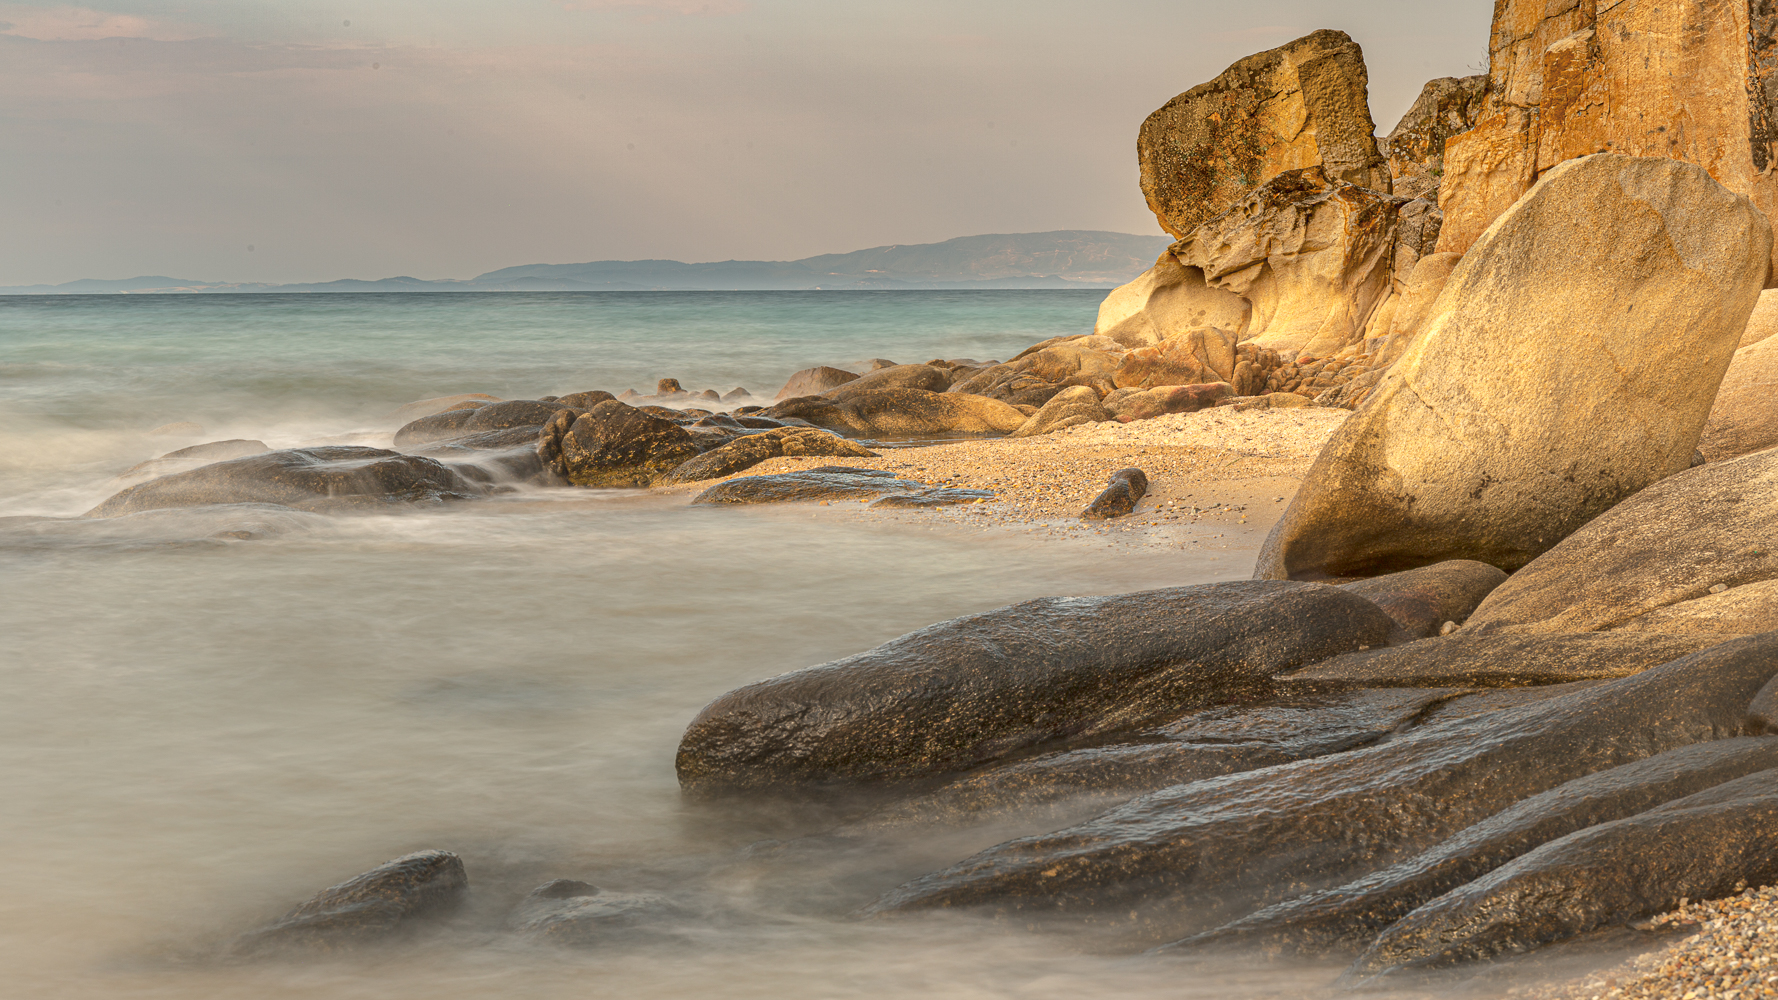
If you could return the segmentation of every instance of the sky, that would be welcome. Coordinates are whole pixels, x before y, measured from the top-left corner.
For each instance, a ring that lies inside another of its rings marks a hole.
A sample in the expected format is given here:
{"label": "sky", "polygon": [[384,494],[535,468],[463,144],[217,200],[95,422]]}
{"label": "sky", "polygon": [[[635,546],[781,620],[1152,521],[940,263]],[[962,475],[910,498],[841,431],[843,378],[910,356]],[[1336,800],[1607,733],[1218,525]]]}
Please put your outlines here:
{"label": "sky", "polygon": [[1373,118],[1387,134],[1428,79],[1483,71],[1492,2],[1249,0],[889,0],[135,0],[74,6],[0,2],[0,286],[154,274],[209,281],[321,281],[344,277],[466,277],[508,265],[616,259],[783,259],[980,234],[1082,229],[1161,234],[1138,189],[1135,136],[1147,113],[1238,59],[1324,27],[1348,31],[1366,51]]}

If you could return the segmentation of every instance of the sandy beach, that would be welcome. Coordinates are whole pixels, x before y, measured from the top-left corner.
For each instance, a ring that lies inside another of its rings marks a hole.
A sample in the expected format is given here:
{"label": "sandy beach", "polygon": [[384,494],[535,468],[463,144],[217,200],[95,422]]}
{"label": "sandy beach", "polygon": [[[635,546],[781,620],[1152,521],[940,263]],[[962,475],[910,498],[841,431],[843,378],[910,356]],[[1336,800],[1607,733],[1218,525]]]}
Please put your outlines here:
{"label": "sandy beach", "polygon": [[[1350,415],[1348,410],[1323,408],[1237,412],[1223,407],[1129,423],[1108,422],[1078,426],[1040,437],[982,439],[882,450],[876,459],[774,458],[728,478],[790,472],[838,464],[891,471],[905,479],[936,486],[993,491],[995,499],[932,510],[868,510],[864,504],[836,501],[828,506],[853,509],[859,517],[930,523],[937,520],[987,531],[1020,531],[1116,548],[1195,547],[1234,554],[1256,549],[1287,504],[1324,441]],[[1117,469],[1140,467],[1150,480],[1149,492],[1131,515],[1110,521],[1082,520],[1080,515]],[[695,496],[723,479],[661,488],[660,492]],[[1246,577],[1252,565],[1230,566],[1230,576]]]}

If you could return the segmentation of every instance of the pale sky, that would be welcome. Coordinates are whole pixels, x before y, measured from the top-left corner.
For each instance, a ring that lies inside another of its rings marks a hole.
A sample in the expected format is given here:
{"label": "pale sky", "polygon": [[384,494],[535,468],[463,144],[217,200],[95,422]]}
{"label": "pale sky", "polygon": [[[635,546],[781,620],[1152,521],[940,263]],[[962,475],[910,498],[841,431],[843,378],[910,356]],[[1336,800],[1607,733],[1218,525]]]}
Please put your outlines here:
{"label": "pale sky", "polygon": [[154,274],[213,281],[315,281],[346,277],[465,277],[507,265],[614,259],[783,259],[976,234],[1081,229],[1160,234],[1136,184],[1135,133],[1147,113],[1241,57],[1324,27],[1347,30],[1365,49],[1378,130],[1387,133],[1429,78],[1481,71],[1492,2],[1228,0],[875,0],[154,0],[62,6],[0,2],[0,286]]}

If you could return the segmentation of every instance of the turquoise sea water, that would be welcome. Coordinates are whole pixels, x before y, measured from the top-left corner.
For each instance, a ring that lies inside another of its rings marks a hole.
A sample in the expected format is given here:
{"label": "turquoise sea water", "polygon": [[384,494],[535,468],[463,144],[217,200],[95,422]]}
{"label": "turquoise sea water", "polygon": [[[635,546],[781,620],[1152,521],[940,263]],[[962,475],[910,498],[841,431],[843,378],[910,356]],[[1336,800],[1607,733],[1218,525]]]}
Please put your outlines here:
{"label": "turquoise sea water", "polygon": [[[771,395],[791,371],[812,365],[949,357],[1002,358],[1040,339],[1091,329],[1098,292],[990,291],[0,298],[0,845],[0,997],[69,998],[405,998],[756,997],[1249,997],[1302,995],[1293,970],[1193,970],[1142,957],[1094,955],[1062,939],[973,919],[857,924],[844,915],[898,882],[952,862],[998,838],[922,834],[872,859],[795,855],[782,867],[748,861],[762,823],[690,808],[679,796],[671,762],[680,732],[701,706],[734,686],[865,649],[928,623],[1046,594],[1108,593],[1242,575],[1230,552],[1121,552],[925,520],[869,520],[844,506],[717,510],[645,491],[542,490],[401,515],[269,518],[255,540],[218,537],[215,516],[67,521],[122,485],[115,476],[144,459],[201,440],[247,436],[281,447],[341,439],[388,445],[387,411],[406,400],[473,390],[511,397],[651,385],[656,378]],[[473,904],[440,934],[400,948],[300,962],[220,964],[208,958],[220,941],[381,860],[430,846],[459,852],[470,872]],[[503,931],[504,914],[528,888],[553,877],[672,896],[691,914],[657,936],[575,951],[526,944]],[[176,420],[202,424],[202,433],[157,438],[147,430]]]}

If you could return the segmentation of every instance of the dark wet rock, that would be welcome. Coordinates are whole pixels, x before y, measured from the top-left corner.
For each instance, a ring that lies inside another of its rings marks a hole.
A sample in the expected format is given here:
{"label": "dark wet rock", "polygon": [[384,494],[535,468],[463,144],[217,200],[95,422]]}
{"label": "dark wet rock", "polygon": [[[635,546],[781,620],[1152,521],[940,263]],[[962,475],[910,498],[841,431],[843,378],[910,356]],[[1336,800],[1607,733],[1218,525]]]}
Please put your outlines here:
{"label": "dark wet rock", "polygon": [[691,422],[689,411],[652,404],[633,407],[641,412],[659,419],[677,422]]}
{"label": "dark wet rock", "polygon": [[1108,519],[1125,516],[1131,513],[1148,491],[1149,482],[1144,472],[1140,468],[1131,467],[1119,470],[1111,475],[1108,486],[1081,512],[1082,519]]}
{"label": "dark wet rock", "polygon": [[822,393],[830,398],[842,398],[863,392],[887,389],[915,389],[941,393],[946,391],[952,383],[950,369],[920,364],[894,366],[878,369]]}
{"label": "dark wet rock", "polygon": [[699,453],[697,442],[681,426],[615,400],[599,403],[582,415],[566,409],[552,417],[537,439],[537,455],[549,472],[574,485],[593,487],[647,487]]}
{"label": "dark wet rock", "polygon": [[1182,950],[1212,946],[1294,953],[1360,952],[1382,931],[1423,904],[1484,875],[1539,846],[1582,829],[1628,817],[1665,803],[1752,773],[1778,767],[1778,739],[1741,737],[1696,744],[1576,779],[1515,804],[1413,858],[1372,873],[1350,883],[1296,897],[1171,947]]}
{"label": "dark wet rock", "polygon": [[917,389],[883,389],[862,391],[841,397],[810,396],[785,399],[764,414],[782,420],[790,418],[805,420],[811,424],[854,436],[881,438],[916,437],[946,434],[1004,434],[1016,430],[1027,420],[1026,414],[1000,400],[954,392],[938,393]]}
{"label": "dark wet rock", "polygon": [[737,419],[725,413],[713,413],[708,416],[701,418],[691,426],[695,428],[726,428],[730,429],[739,428],[743,426]]}
{"label": "dark wet rock", "polygon": [[737,387],[727,393],[721,395],[721,400],[725,402],[731,402],[739,400],[753,398],[751,393],[743,387]]}
{"label": "dark wet rock", "polygon": [[469,409],[450,410],[418,419],[406,425],[396,432],[394,439],[396,447],[405,448],[482,432],[544,425],[558,410],[574,408],[558,402],[551,403],[534,400],[511,400],[491,403]]}
{"label": "dark wet rock", "polygon": [[[1735,587],[1778,578],[1778,448],[1679,472],[1618,503],[1516,572],[1479,607],[1467,626],[1538,632],[1582,632],[1623,627],[1646,615],[1710,596],[1713,586]],[[1666,622],[1666,631],[1689,630]]]}
{"label": "dark wet rock", "polygon": [[1470,689],[1472,693],[1462,694],[1432,707],[1421,721],[1421,727],[1428,727],[1475,718],[1479,716],[1544,702],[1611,683],[1611,680],[1589,680],[1527,687],[1480,689]]}
{"label": "dark wet rock", "polygon": [[396,447],[413,447],[458,436],[463,433],[462,428],[474,411],[474,406],[447,410],[418,418],[400,428],[394,435],[393,442]]}
{"label": "dark wet rock", "polygon": [[463,499],[481,494],[483,490],[435,459],[355,446],[331,446],[271,452],[217,463],[151,480],[125,489],[82,516],[108,517],[154,509],[240,503],[268,503],[317,512]]}
{"label": "dark wet rock", "polygon": [[1373,604],[1333,588],[1319,585],[1265,586],[1238,581],[1102,597],[1040,599],[932,625],[860,654],[749,685],[718,698],[694,719],[680,743],[676,766],[683,789],[697,795],[760,789],[790,790],[830,783],[902,782],[955,772],[1056,741],[1087,738],[1154,725],[1192,708],[1267,694],[1272,674],[1381,639],[1393,625]]}
{"label": "dark wet rock", "polygon": [[1683,899],[1710,900],[1735,894],[1748,885],[1764,886],[1778,881],[1778,768],[1747,775],[1629,817],[1584,829],[1546,844],[1422,906],[1384,930],[1346,973],[1351,980],[1406,968],[1440,966],[1529,950],[1602,927],[1624,924],[1677,908]]}
{"label": "dark wet rock", "polygon": [[[739,409],[730,415],[740,426],[748,428],[765,429],[787,426],[785,422],[751,413],[744,414]],[[757,410],[762,408],[755,407],[751,408],[741,408]]]}
{"label": "dark wet rock", "polygon": [[1144,741],[1061,751],[990,767],[925,794],[890,805],[853,825],[856,830],[919,824],[962,824],[1013,814],[1040,823],[1074,822],[1116,804],[1160,788],[1360,748],[1413,725],[1431,707],[1462,693],[1448,689],[1392,689],[1325,695],[1298,695],[1255,705],[1228,705],[1202,710],[1142,735]]}
{"label": "dark wet rock", "polygon": [[991,499],[996,495],[990,491],[954,488],[930,488],[911,494],[898,494],[886,496],[872,503],[871,508],[895,508],[928,509],[982,501]]}
{"label": "dark wet rock", "polygon": [[319,893],[267,927],[240,936],[230,949],[237,955],[253,955],[290,948],[327,951],[349,949],[386,939],[411,929],[420,922],[447,915],[463,903],[469,886],[461,859],[448,851],[427,850],[399,857]]}
{"label": "dark wet rock", "polygon": [[612,892],[577,880],[557,879],[536,888],[516,907],[509,922],[512,929],[535,939],[566,946],[589,946],[624,937],[641,927],[687,916],[685,909],[661,894]]}
{"label": "dark wet rock", "polygon": [[824,430],[809,428],[783,427],[740,437],[718,448],[691,459],[672,470],[666,480],[674,482],[693,482],[723,477],[742,471],[770,458],[785,456],[830,456],[872,458],[879,456],[867,448]]}
{"label": "dark wet rock", "polygon": [[1489,564],[1471,560],[1447,560],[1423,567],[1347,583],[1340,586],[1375,602],[1394,618],[1409,637],[1418,638],[1438,635],[1445,622],[1461,625],[1484,599],[1508,577],[1505,572]]}
{"label": "dark wet rock", "polygon": [[800,371],[792,375],[785,385],[776,395],[775,399],[782,400],[803,396],[818,395],[860,377],[855,373],[827,366],[821,366]]}
{"label": "dark wet rock", "polygon": [[602,390],[590,390],[567,394],[552,401],[559,406],[587,410],[601,402],[612,400],[616,398],[612,393]]}
{"label": "dark wet rock", "polygon": [[1511,687],[1627,677],[1723,641],[1724,637],[1712,635],[1667,635],[1647,633],[1582,633],[1559,635],[1456,634],[1414,641],[1399,647],[1354,653],[1325,660],[1279,679],[1284,686],[1324,689],[1363,687],[1429,687],[1444,686]]}
{"label": "dark wet rock", "polygon": [[893,474],[872,470],[834,469],[830,467],[799,472],[737,478],[713,486],[699,494],[692,502],[696,504],[749,504],[803,502],[827,500],[853,500],[870,501],[887,495],[921,492],[924,488],[921,484],[895,478]]}
{"label": "dark wet rock", "polygon": [[1756,732],[1778,733],[1778,678],[1764,686],[1750,703],[1748,708],[1749,730]]}
{"label": "dark wet rock", "polygon": [[888,892],[869,909],[874,913],[968,907],[1010,914],[1066,916],[1129,939],[1163,942],[1205,930],[1290,896],[1331,886],[1408,858],[1516,802],[1579,777],[1677,748],[1741,733],[1749,700],[1778,670],[1778,633],[1725,643],[1631,677],[1527,706],[1417,730],[1376,747],[1160,790],[1081,824],[1046,835],[1012,841]]}

